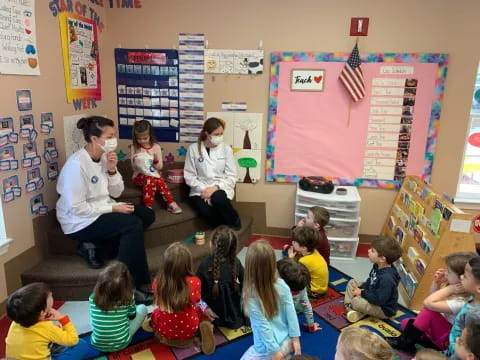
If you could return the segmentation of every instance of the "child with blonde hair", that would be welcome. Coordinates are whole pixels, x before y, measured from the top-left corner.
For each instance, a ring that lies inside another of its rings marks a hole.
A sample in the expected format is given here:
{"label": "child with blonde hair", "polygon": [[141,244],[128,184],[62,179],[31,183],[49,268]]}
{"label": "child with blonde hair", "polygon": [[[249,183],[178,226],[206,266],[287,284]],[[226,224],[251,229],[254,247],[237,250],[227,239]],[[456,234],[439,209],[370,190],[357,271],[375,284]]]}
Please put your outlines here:
{"label": "child with blonde hair", "polygon": [[243,302],[246,315],[250,317],[254,344],[242,355],[241,360],[274,360],[289,359],[292,351],[297,355],[301,354],[301,350],[299,338],[300,332],[298,320],[289,287],[283,280],[278,278],[277,274],[275,253],[269,243],[263,240],[257,240],[248,247],[245,262],[245,272],[243,292]]}
{"label": "child with blonde hair", "polygon": [[225,225],[221,225],[214,230],[211,236],[210,242],[210,246],[212,253],[201,262],[197,271],[197,275],[200,279],[202,284],[202,298],[216,315],[214,322],[215,325],[229,328],[236,329],[243,325],[245,321],[241,307],[241,296],[244,273],[243,266],[236,256],[238,241],[236,231]]}
{"label": "child with blonde hair", "polygon": [[355,327],[349,327],[341,332],[340,336],[339,336],[336,349],[335,360],[394,360],[394,352],[388,343],[378,335],[366,329]]}
{"label": "child with blonde hair", "polygon": [[448,358],[440,352],[432,349],[425,348],[418,351],[415,356],[412,360],[447,360]]}
{"label": "child with blonde hair", "polygon": [[163,166],[162,154],[160,145],[156,141],[152,125],[146,120],[135,121],[132,132],[131,160],[133,172],[133,180],[136,186],[142,187],[144,205],[151,208],[157,191],[161,194],[167,206],[167,210],[177,215],[183,211],[174,200],[164,180],[161,175],[161,170]]}
{"label": "child with blonde hair", "polygon": [[112,352],[125,348],[130,342],[133,336],[142,324],[147,314],[147,308],[144,304],[135,305],[133,290],[133,282],[127,266],[120,262],[114,262],[101,271],[93,292],[89,297],[90,311],[92,330],[91,342],[93,346],[99,350],[106,352]]}
{"label": "child with blonde hair", "polygon": [[151,325],[159,342],[163,343],[169,346],[184,348],[192,345],[194,341],[194,336],[199,330],[202,350],[205,354],[212,354],[215,349],[215,341],[213,333],[213,326],[198,304],[201,299],[201,282],[199,278],[193,275],[192,266],[192,256],[188,248],[183,244],[175,242],[166,249],[157,274],[152,286],[155,294],[157,308],[152,312]]}

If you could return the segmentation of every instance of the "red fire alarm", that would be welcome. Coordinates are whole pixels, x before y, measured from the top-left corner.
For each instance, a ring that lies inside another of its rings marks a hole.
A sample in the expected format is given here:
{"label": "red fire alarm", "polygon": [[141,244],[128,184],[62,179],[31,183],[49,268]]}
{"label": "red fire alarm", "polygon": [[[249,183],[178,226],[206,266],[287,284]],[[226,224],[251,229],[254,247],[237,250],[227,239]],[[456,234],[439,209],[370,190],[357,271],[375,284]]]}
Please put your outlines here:
{"label": "red fire alarm", "polygon": [[368,32],[369,18],[351,18],[350,35],[351,36],[367,36]]}

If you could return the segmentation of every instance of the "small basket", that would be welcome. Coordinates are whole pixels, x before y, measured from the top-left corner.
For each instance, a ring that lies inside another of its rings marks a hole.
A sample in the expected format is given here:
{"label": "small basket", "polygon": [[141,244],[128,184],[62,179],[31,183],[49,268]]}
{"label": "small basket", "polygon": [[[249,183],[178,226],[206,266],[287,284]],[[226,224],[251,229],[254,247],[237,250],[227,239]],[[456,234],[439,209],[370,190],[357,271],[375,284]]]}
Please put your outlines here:
{"label": "small basket", "polygon": [[169,183],[176,184],[182,183],[184,182],[183,169],[172,169],[167,171],[167,180]]}

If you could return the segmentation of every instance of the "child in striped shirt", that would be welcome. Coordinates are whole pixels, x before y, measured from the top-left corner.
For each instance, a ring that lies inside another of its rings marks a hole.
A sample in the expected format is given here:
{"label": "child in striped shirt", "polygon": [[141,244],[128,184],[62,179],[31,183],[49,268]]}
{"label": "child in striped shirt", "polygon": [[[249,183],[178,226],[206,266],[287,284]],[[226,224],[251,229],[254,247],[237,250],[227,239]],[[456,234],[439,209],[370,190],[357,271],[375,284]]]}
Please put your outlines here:
{"label": "child in striped shirt", "polygon": [[302,264],[297,262],[292,259],[282,259],[277,262],[277,267],[280,277],[286,282],[290,289],[296,309],[301,306],[304,315],[307,322],[304,326],[309,332],[314,332],[322,329],[321,328],[318,323],[314,322],[314,318],[311,304],[308,297],[307,288],[310,282],[310,275],[308,269]]}
{"label": "child in striped shirt", "polygon": [[128,269],[125,264],[118,262],[114,262],[105,268],[100,274],[93,292],[89,297],[92,331],[91,342],[94,347],[101,351],[108,352],[112,352],[125,348],[130,342],[133,336],[142,324],[147,314],[147,310],[146,306],[142,304],[136,306],[133,297],[133,282]]}

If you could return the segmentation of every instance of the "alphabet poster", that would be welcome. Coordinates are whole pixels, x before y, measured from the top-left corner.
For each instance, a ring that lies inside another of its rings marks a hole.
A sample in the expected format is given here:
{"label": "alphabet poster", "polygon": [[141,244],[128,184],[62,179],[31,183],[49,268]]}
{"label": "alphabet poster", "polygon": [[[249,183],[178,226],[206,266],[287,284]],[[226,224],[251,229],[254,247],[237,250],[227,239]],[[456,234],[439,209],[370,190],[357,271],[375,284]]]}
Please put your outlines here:
{"label": "alphabet poster", "polygon": [[0,74],[36,75],[40,75],[40,70],[38,60],[38,50],[36,42],[35,5],[35,0],[0,0],[0,41],[1,45],[0,66]]}
{"label": "alphabet poster", "polygon": [[72,103],[74,99],[93,98],[97,100],[101,100],[101,87],[100,64],[97,29],[95,22],[71,13],[60,13],[59,17],[61,33],[64,67],[67,96],[67,102]]}
{"label": "alphabet poster", "polygon": [[[339,184],[371,187],[394,188],[399,186],[406,174],[420,176],[428,182],[431,172],[438,129],[448,60],[447,54],[414,53],[402,54],[368,54],[361,56],[361,65],[367,94],[360,102],[352,103],[350,96],[338,79],[350,53],[285,53],[277,52],[271,54],[270,102],[268,124],[266,172],[268,181],[287,182],[297,182],[301,176],[326,176]],[[297,79],[303,80],[295,85]]]}

